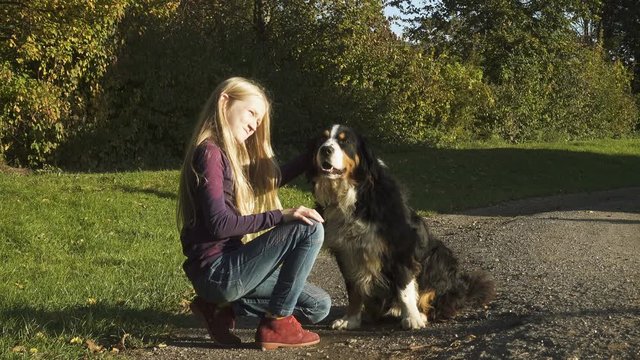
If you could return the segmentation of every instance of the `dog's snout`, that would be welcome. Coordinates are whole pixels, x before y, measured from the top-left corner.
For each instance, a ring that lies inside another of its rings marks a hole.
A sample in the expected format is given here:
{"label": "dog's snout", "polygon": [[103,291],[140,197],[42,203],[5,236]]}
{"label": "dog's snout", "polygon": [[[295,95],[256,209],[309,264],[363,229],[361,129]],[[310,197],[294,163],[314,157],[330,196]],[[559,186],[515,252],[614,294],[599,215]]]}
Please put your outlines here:
{"label": "dog's snout", "polygon": [[333,152],[334,151],[333,147],[327,145],[320,147],[320,153],[325,156],[330,156]]}

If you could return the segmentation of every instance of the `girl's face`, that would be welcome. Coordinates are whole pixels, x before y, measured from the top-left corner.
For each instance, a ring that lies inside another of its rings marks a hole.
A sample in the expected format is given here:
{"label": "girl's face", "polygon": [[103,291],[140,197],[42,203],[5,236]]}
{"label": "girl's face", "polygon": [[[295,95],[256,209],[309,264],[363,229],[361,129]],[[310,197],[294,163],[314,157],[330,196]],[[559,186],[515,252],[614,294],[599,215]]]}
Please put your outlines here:
{"label": "girl's face", "polygon": [[265,114],[266,110],[265,102],[261,96],[252,96],[248,97],[244,100],[230,100],[227,94],[223,94],[222,98],[227,100],[225,107],[227,120],[234,136],[238,142],[243,143],[255,132],[260,125]]}

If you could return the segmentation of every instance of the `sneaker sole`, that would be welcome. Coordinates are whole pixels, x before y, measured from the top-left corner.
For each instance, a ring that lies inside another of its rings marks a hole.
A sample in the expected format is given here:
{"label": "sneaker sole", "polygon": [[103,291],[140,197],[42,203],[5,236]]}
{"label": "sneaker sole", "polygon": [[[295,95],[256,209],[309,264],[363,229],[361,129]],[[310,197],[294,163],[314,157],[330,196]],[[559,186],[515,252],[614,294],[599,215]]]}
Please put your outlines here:
{"label": "sneaker sole", "polygon": [[269,342],[265,342],[257,343],[258,347],[260,347],[263,351],[272,350],[276,349],[280,347],[291,348],[302,347],[314,345],[319,343],[320,339],[311,342],[294,344],[278,343]]}

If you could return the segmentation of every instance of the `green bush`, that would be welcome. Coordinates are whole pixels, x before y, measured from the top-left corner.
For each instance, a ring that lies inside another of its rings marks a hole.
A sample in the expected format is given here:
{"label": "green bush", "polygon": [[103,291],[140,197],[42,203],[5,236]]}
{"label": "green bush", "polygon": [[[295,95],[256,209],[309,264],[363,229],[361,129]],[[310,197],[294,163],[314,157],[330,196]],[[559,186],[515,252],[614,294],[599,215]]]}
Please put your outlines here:
{"label": "green bush", "polygon": [[9,165],[26,166],[42,166],[52,162],[54,153],[57,148],[65,138],[65,129],[61,121],[69,112],[69,105],[59,99],[60,89],[50,84],[13,73],[7,64],[0,64],[0,103],[4,104],[0,111],[0,155],[9,160]]}
{"label": "green bush", "polygon": [[123,15],[129,0],[32,0],[3,4],[2,14],[7,20],[0,31],[7,33],[0,45],[0,53],[2,64],[2,80],[0,84],[3,108],[0,138],[5,158],[10,165],[37,167],[57,162],[57,149],[90,118],[90,103],[100,91],[100,82],[107,68],[113,61],[113,50],[118,44],[117,34],[119,18]]}
{"label": "green bush", "polygon": [[[363,3],[357,6],[334,4],[320,14],[306,17],[299,15],[304,12],[281,14],[292,20],[277,22],[283,26],[277,30],[283,40],[273,45],[279,55],[288,54],[284,59],[276,59],[273,63],[282,64],[279,80],[276,76],[267,77],[279,103],[276,136],[288,143],[304,140],[308,134],[315,134],[321,126],[338,122],[357,127],[377,142],[396,144],[450,142],[471,136],[476,118],[485,113],[492,100],[490,90],[483,82],[481,69],[433,57],[402,41],[389,31],[385,20],[375,5]],[[287,34],[296,34],[293,39]]]}
{"label": "green bush", "polygon": [[134,2],[119,24],[119,34],[122,44],[116,55],[118,60],[106,72],[100,84],[103,91],[95,97],[91,123],[68,142],[62,151],[65,168],[100,168],[165,167],[174,166],[179,162],[200,110],[213,88],[225,78],[233,75],[252,76],[246,70],[250,47],[237,45],[248,42],[245,31],[232,24],[221,24],[239,18],[239,13],[230,14],[235,9],[226,9],[227,13],[221,13],[224,7],[221,3],[208,1],[188,2],[150,0]]}
{"label": "green bush", "polygon": [[621,64],[607,61],[599,50],[582,47],[578,47],[569,51],[565,48],[562,52],[552,52],[542,51],[530,53],[516,53],[504,61],[499,83],[491,85],[496,97],[496,106],[489,121],[494,133],[500,137],[513,142],[536,140],[569,140],[602,137],[618,137],[632,132],[639,116],[630,91],[630,75]]}
{"label": "green bush", "polygon": [[230,76],[254,77],[270,91],[274,107],[274,144],[283,153],[299,151],[320,127],[339,122],[354,126],[377,142],[392,144],[453,144],[464,140],[500,137],[513,142],[619,136],[628,133],[638,124],[637,105],[630,96],[629,77],[621,65],[607,61],[599,50],[579,47],[565,34],[547,43],[523,30],[505,40],[500,32],[496,38],[509,41],[509,46],[494,46],[483,52],[484,42],[475,43],[468,58],[455,54],[455,49],[439,50],[437,56],[424,50],[427,46],[401,41],[390,31],[379,1],[349,2],[268,1],[90,0],[36,0],[8,8],[10,36],[1,44],[0,93],[0,151],[10,165],[37,167],[51,164],[71,169],[175,167],[201,108],[216,84]]}
{"label": "green bush", "polygon": [[391,106],[383,116],[386,120],[385,127],[379,130],[394,137],[388,141],[399,144],[415,144],[419,143],[438,144],[454,144],[458,141],[471,139],[476,136],[479,121],[493,105],[493,96],[490,89],[484,81],[482,71],[474,66],[455,62],[449,62],[442,58],[437,60],[429,56],[408,52],[403,57],[407,63],[398,65],[398,81],[390,96]]}

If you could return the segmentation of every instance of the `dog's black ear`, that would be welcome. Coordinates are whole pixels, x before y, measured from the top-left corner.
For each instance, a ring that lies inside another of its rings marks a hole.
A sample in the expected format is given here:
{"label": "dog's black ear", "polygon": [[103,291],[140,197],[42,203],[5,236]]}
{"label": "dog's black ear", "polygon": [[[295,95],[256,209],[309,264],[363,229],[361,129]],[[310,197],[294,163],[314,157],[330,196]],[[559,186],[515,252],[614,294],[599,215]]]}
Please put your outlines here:
{"label": "dog's black ear", "polygon": [[316,163],[316,154],[318,149],[321,142],[321,136],[315,136],[308,139],[306,145],[306,156],[308,160],[307,165],[308,163],[305,173],[307,180],[311,182],[318,174],[318,167]]}
{"label": "dog's black ear", "polygon": [[377,181],[382,170],[381,166],[377,157],[370,146],[368,144],[367,140],[362,136],[358,134],[358,152],[360,159],[360,161],[356,169],[356,178],[361,181],[368,182],[372,185]]}

